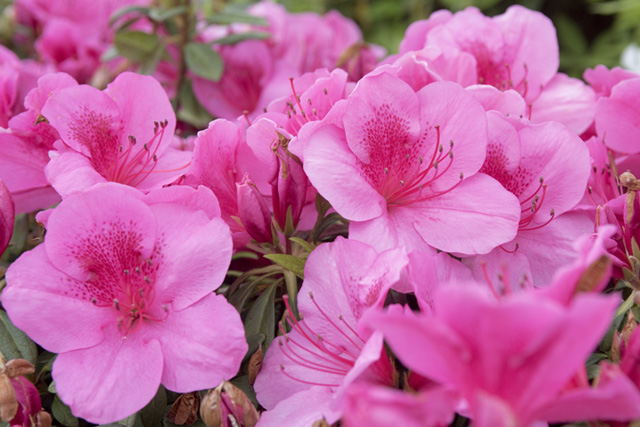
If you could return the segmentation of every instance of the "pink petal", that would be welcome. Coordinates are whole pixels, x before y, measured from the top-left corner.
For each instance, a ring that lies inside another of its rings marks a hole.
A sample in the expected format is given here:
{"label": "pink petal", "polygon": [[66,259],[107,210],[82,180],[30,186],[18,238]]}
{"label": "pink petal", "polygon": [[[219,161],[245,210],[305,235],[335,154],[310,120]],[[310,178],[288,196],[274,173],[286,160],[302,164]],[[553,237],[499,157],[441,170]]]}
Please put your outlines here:
{"label": "pink petal", "polygon": [[0,180],[0,256],[4,252],[10,241],[12,236],[14,224],[14,204],[8,189],[4,184],[2,180]]}
{"label": "pink petal", "polygon": [[141,334],[130,334],[125,340],[115,327],[104,328],[105,338],[103,342],[90,348],[61,353],[57,356],[52,373],[58,395],[71,409],[74,415],[97,424],[104,424],[121,420],[143,408],[154,396],[158,389],[163,371],[163,357],[160,344],[157,340]]}
{"label": "pink petal", "polygon": [[304,152],[305,158],[304,169],[315,188],[328,200],[338,213],[349,219],[356,221],[361,221],[378,217],[386,211],[386,201],[361,174],[357,158],[349,149],[343,131],[332,125],[320,127],[309,137]]}
{"label": "pink petal", "polygon": [[171,301],[173,309],[178,311],[184,309],[219,287],[223,280],[231,260],[232,246],[229,229],[222,219],[218,218],[209,219],[203,211],[195,211],[180,206],[165,204],[156,204],[149,207],[156,219],[164,257],[159,267],[155,286],[157,297],[167,303]]}
{"label": "pink petal", "polygon": [[233,378],[237,373],[247,348],[243,326],[238,312],[221,296],[210,293],[203,298],[181,311],[170,311],[165,320],[160,322],[149,322],[144,325],[146,335],[156,337],[160,343],[164,360],[164,366],[162,374],[162,384],[172,391],[182,393],[215,387],[223,381]]}
{"label": "pink petal", "polygon": [[45,172],[47,179],[51,184],[57,193],[64,199],[73,194],[87,190],[96,184],[108,182],[105,178],[97,172],[88,157],[78,152],[69,150],[64,152],[55,152],[46,167]]}
{"label": "pink petal", "polygon": [[[143,194],[130,187],[113,183],[106,183],[93,187],[94,191],[79,193],[65,200],[48,218],[48,230],[45,245],[49,258],[55,267],[76,279],[84,281],[91,275],[90,269],[93,262],[97,262],[99,255],[94,251],[101,251],[115,263],[119,263],[117,252],[110,252],[123,245],[130,245],[132,250],[138,250],[143,258],[149,258],[155,245],[157,224],[156,220],[148,206],[140,200]],[[124,234],[128,235],[125,240],[120,240]]]}
{"label": "pink petal", "polygon": [[102,331],[103,326],[115,322],[105,312],[91,304],[88,298],[83,298],[69,286],[75,283],[65,274],[54,267],[47,257],[44,245],[40,245],[31,251],[25,253],[10,266],[6,274],[7,285],[2,294],[3,305],[14,324],[49,351],[57,353],[94,346],[103,341],[104,337]]}
{"label": "pink petal", "polygon": [[621,152],[634,154],[640,150],[634,142],[637,135],[640,134],[640,123],[638,120],[638,111],[640,111],[640,98],[638,94],[640,90],[640,78],[625,80],[613,87],[610,98],[602,98],[597,102],[595,120],[596,128],[598,135],[602,135],[608,147]]}
{"label": "pink petal", "polygon": [[293,427],[307,427],[311,425],[315,422],[324,418],[331,423],[335,422],[340,418],[340,414],[333,411],[329,408],[332,396],[332,392],[325,387],[313,387],[299,392],[282,401],[277,405],[267,411],[262,413],[259,422],[261,427],[278,427],[286,425]]}

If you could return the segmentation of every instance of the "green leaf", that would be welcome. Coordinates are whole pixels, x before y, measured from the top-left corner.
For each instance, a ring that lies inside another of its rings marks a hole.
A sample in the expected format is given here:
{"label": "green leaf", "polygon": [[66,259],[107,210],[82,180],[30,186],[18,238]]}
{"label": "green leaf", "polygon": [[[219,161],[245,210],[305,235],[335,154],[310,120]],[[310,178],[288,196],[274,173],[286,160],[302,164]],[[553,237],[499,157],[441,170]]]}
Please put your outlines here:
{"label": "green leaf", "polygon": [[217,44],[226,44],[224,45],[235,44],[247,40],[261,40],[270,38],[271,34],[269,32],[259,31],[251,31],[249,32],[239,33],[230,35],[213,41],[212,43]]}
{"label": "green leaf", "polygon": [[265,18],[248,14],[246,13],[230,11],[226,11],[224,12],[218,13],[208,18],[207,21],[210,24],[222,25],[226,25],[234,23],[244,23],[259,26],[269,26],[269,22]]}
{"label": "green leaf", "polygon": [[290,271],[291,271],[301,278],[304,278],[304,274],[305,260],[298,257],[292,255],[282,254],[265,254],[264,257],[268,259]]}
{"label": "green leaf", "polygon": [[79,427],[79,420],[73,416],[69,407],[63,403],[56,394],[52,406],[52,414],[55,419],[64,426],[69,427]]}
{"label": "green leaf", "polygon": [[186,6],[176,6],[178,7],[171,8],[167,10],[151,9],[148,15],[151,20],[161,23],[176,16],[183,14],[189,10]]}
{"label": "green leaf", "polygon": [[273,285],[264,290],[262,294],[258,297],[249,310],[244,322],[245,328],[245,333],[246,337],[251,337],[260,334],[265,334],[265,348],[267,348],[275,336],[275,295],[277,286]]}
{"label": "green leaf", "polygon": [[160,40],[157,35],[138,31],[127,31],[129,30],[117,32],[114,39],[114,44],[119,53],[123,56],[133,61],[140,62],[144,61],[146,58],[152,56],[160,44]]}
{"label": "green leaf", "polygon": [[165,389],[161,384],[154,398],[139,412],[143,426],[154,427],[160,425],[162,422],[167,405],[167,397]]}
{"label": "green leaf", "polygon": [[218,53],[212,49],[210,45],[198,43],[187,43],[184,50],[185,60],[188,69],[200,77],[213,81],[219,81],[222,75],[224,67],[222,59]]}
{"label": "green leaf", "polygon": [[190,79],[186,79],[181,86],[178,96],[179,96],[180,109],[179,107],[177,114],[178,119],[200,129],[206,128],[208,124],[212,119],[211,115],[206,111],[198,101],[194,95]]}
{"label": "green leaf", "polygon": [[115,11],[111,16],[109,20],[109,26],[112,26],[118,19],[127,14],[139,12],[141,14],[146,16],[149,13],[150,9],[149,7],[139,6],[126,6]]}
{"label": "green leaf", "polygon": [[52,394],[57,394],[56,387],[55,388],[55,383],[53,380],[49,385],[47,389],[48,392]]}
{"label": "green leaf", "polygon": [[168,54],[164,45],[161,43],[157,45],[155,52],[142,60],[140,66],[138,70],[139,73],[145,75],[150,75],[154,73],[160,61],[164,56]]}
{"label": "green leaf", "polygon": [[29,339],[26,334],[17,328],[12,324],[5,311],[0,311],[0,350],[7,360],[22,358],[35,365],[37,360],[37,348],[34,342]]}
{"label": "green leaf", "polygon": [[267,335],[260,333],[247,338],[248,350],[243,359],[243,363],[249,360],[251,356],[255,353],[265,340]]}
{"label": "green leaf", "polygon": [[289,240],[293,241],[299,245],[305,250],[310,253],[315,249],[315,246],[307,241],[297,237],[290,237]]}

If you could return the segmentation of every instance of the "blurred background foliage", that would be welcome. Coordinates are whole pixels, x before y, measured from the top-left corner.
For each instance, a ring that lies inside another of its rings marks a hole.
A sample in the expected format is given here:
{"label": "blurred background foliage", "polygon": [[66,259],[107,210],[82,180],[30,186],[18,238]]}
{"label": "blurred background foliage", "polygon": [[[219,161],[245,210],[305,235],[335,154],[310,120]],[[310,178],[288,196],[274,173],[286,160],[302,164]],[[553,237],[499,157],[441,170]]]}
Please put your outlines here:
{"label": "blurred background foliage", "polygon": [[[510,5],[519,4],[534,10],[540,11],[553,20],[557,30],[561,55],[561,70],[575,77],[581,77],[584,70],[602,64],[611,67],[619,65],[620,56],[625,47],[632,43],[640,44],[640,0],[526,0],[518,2],[499,0],[278,0],[291,12],[312,11],[322,13],[332,9],[336,9],[355,20],[362,29],[366,40],[383,46],[391,53],[395,53],[407,27],[411,22],[428,17],[432,11],[445,8],[454,11],[461,10],[469,6],[474,6],[491,16],[503,13]],[[254,2],[249,0],[230,0],[222,3],[247,4]]]}

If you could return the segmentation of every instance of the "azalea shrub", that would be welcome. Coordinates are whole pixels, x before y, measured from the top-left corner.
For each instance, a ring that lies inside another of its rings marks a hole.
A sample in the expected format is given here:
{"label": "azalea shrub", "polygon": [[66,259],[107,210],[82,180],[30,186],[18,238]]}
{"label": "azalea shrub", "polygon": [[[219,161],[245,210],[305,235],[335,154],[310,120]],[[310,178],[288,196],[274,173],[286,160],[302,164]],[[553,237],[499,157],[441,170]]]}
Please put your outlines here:
{"label": "azalea shrub", "polygon": [[12,426],[289,426],[532,427],[573,423],[617,427],[637,425],[640,417],[640,196],[640,75],[624,68],[599,66],[585,70],[582,80],[560,72],[559,47],[554,23],[542,13],[516,5],[491,18],[472,6],[455,13],[443,9],[409,25],[394,55],[364,40],[357,23],[339,13],[288,12],[282,5],[265,0],[243,9],[179,0],[16,0],[6,13],[15,27],[12,49],[0,47],[0,419]]}

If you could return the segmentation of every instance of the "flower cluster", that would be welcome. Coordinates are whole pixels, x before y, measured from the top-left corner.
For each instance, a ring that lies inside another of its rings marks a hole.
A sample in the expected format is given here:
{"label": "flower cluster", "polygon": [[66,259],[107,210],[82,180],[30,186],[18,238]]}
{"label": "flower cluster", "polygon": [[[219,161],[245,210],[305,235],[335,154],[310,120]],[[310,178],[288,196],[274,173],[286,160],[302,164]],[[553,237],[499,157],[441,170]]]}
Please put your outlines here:
{"label": "flower cluster", "polygon": [[[52,420],[40,407],[53,399],[53,416],[64,425],[66,416],[103,424],[140,418],[145,425],[194,423],[199,414],[207,426],[389,426],[447,426],[466,417],[476,427],[545,425],[549,423],[593,421],[621,425],[640,419],[640,245],[640,140],[640,74],[600,66],[585,72],[585,82],[558,72],[558,45],[553,24],[543,15],[517,5],[490,19],[473,6],[455,14],[443,10],[409,26],[395,56],[364,42],[355,23],[336,12],[292,14],[269,0],[253,5],[244,13],[206,15],[177,3],[166,10],[144,1],[15,1],[16,20],[31,30],[39,60],[22,59],[0,45],[0,250],[6,286],[2,290],[3,320],[20,339],[10,349],[36,366],[36,375],[11,377],[11,404],[23,410],[5,417],[6,404],[0,398],[0,413],[13,425],[44,426]],[[217,117],[199,127],[196,111]],[[36,388],[56,394],[54,398],[39,399]]]}

